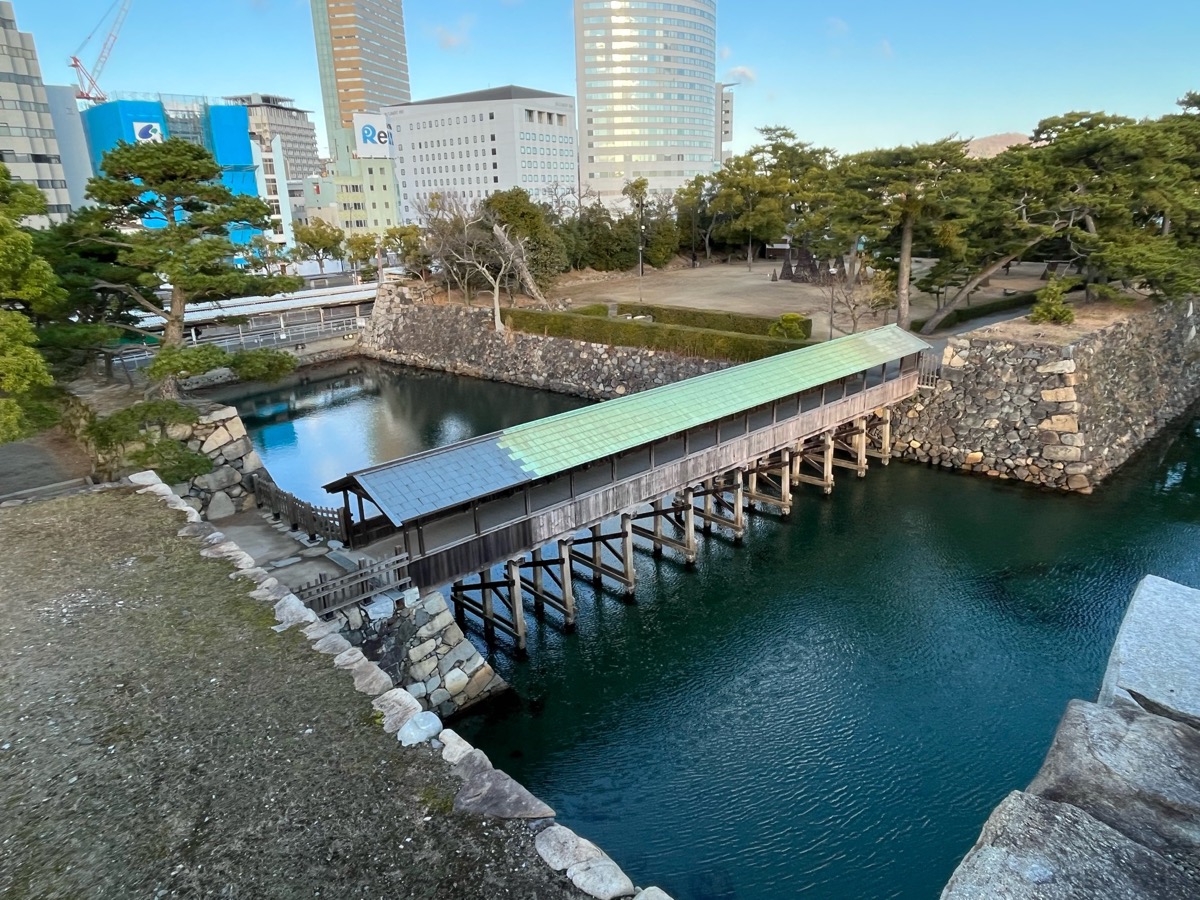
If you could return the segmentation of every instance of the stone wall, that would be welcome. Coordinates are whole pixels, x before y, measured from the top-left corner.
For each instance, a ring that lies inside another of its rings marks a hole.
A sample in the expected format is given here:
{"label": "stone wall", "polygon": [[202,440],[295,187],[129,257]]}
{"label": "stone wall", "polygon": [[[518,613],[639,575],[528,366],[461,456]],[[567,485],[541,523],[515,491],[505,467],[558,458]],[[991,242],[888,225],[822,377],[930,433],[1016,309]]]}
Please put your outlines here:
{"label": "stone wall", "polygon": [[1102,308],[1081,311],[1079,325],[1064,329],[1017,320],[950,338],[943,354],[941,373],[934,388],[893,409],[893,454],[915,460],[1063,490],[1088,492],[1200,397],[1200,346],[1195,341],[1194,308],[1188,304],[1122,309]]}
{"label": "stone wall", "polygon": [[336,612],[330,618],[350,646],[361,646],[367,657],[375,661],[394,683],[403,687],[425,708],[447,718],[508,689],[508,685],[490,666],[456,623],[443,596],[435,592],[421,597],[415,588],[400,595],[382,594],[365,603],[355,605]]}
{"label": "stone wall", "polygon": [[[222,519],[254,506],[252,476],[264,471],[262,460],[253,448],[243,423],[234,407],[189,399],[188,404],[196,408],[199,417],[195,423],[168,425],[165,436],[207,456],[214,464],[211,472],[174,486],[174,491],[195,509],[213,520]],[[142,399],[141,394],[125,386],[105,384],[85,379],[71,384],[66,401],[63,426],[90,455],[93,461],[93,473],[104,480],[113,480],[144,467],[130,461],[129,456],[144,445],[137,443],[108,448],[97,447],[87,436],[87,426],[94,420],[130,406]]]}
{"label": "stone wall", "polygon": [[366,355],[396,363],[602,399],[634,393],[731,366],[731,362],[679,356],[662,351],[588,343],[568,339],[527,334],[509,329],[500,334],[493,330],[491,309],[412,302],[408,287],[384,284],[369,323],[361,335],[360,350]]}

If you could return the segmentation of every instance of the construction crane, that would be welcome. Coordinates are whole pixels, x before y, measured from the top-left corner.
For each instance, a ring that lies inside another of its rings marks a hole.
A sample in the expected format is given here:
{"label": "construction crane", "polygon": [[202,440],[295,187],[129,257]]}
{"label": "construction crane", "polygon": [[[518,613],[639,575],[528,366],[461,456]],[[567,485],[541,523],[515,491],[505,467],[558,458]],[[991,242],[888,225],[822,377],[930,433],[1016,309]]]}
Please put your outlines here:
{"label": "construction crane", "polygon": [[[109,57],[133,0],[114,0],[99,22],[93,29],[70,58],[69,64],[76,72],[78,87],[75,98],[92,103],[104,103],[108,97],[98,84],[98,80]],[[90,71],[78,57],[103,24],[108,20],[114,9],[117,11],[100,52]]]}

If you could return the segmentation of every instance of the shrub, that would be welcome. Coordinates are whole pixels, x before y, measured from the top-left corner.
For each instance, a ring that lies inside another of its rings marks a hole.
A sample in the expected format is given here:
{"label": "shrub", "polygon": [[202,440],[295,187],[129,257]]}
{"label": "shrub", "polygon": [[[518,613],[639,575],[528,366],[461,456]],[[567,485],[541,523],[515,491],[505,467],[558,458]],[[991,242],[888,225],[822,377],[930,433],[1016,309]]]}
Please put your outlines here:
{"label": "shrub", "polygon": [[[771,336],[770,328],[777,321],[769,317],[723,311],[661,306],[648,304],[622,303],[618,306],[618,314],[635,316],[650,315],[658,324],[675,325],[763,336]],[[801,327],[802,333],[795,339],[806,340],[811,336],[811,321],[797,314],[789,314],[804,323]]]}
{"label": "shrub", "polygon": [[811,320],[794,313],[786,313],[781,315],[777,321],[771,324],[767,333],[772,337],[782,338],[792,340],[803,340],[811,335]]}
{"label": "shrub", "polygon": [[84,431],[98,449],[105,450],[144,439],[143,429],[157,426],[161,432],[169,424],[190,424],[197,421],[198,415],[194,409],[176,401],[160,399],[139,403],[100,419],[93,420]]}
{"label": "shrub", "polygon": [[604,319],[576,314],[517,309],[502,311],[502,318],[508,326],[524,332],[611,345],[638,347],[677,353],[681,355],[747,361],[801,348],[807,345],[801,342],[760,336],[675,325],[619,319]]}
{"label": "shrub", "polygon": [[155,470],[166,484],[178,484],[212,471],[212,461],[204,454],[191,450],[177,441],[166,439],[158,439],[150,442],[143,448],[130,454],[129,461],[138,466]]}
{"label": "shrub", "polygon": [[1065,303],[1065,296],[1072,283],[1068,280],[1053,277],[1046,286],[1037,292],[1037,300],[1029,317],[1030,321],[1036,324],[1053,324],[1064,325],[1071,324],[1075,317],[1074,311]]}
{"label": "shrub", "polygon": [[295,357],[283,351],[271,349],[242,350],[232,354],[215,345],[203,345],[194,347],[165,347],[159,350],[154,359],[146,369],[147,376],[156,381],[172,376],[183,378],[193,377],[223,367],[231,368],[239,379],[245,381],[274,381],[292,372],[295,367]]}
{"label": "shrub", "polygon": [[595,303],[572,309],[571,313],[576,315],[600,317],[608,317],[609,313],[609,308],[607,304],[601,303]]}

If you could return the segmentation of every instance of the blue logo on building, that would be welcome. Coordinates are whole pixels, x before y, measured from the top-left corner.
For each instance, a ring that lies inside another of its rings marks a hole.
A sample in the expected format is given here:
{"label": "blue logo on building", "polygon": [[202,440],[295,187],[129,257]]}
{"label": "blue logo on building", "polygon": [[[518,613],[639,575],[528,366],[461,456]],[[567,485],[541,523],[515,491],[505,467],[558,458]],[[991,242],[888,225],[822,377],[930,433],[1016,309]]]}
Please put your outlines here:
{"label": "blue logo on building", "polygon": [[368,124],[364,124],[361,130],[361,139],[364,144],[372,144],[387,145],[392,142],[392,136],[390,131],[381,129],[377,129],[374,125]]}
{"label": "blue logo on building", "polygon": [[164,139],[162,127],[160,123],[154,122],[134,122],[133,125],[136,143],[161,143]]}

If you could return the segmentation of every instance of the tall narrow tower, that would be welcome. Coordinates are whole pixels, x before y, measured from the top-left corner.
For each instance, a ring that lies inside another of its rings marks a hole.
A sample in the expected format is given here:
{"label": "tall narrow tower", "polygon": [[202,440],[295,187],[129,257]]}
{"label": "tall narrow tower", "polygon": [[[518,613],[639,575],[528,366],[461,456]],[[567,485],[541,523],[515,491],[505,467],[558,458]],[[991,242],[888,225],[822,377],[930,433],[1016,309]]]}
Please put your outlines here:
{"label": "tall narrow tower", "polygon": [[575,15],[581,187],[593,190],[606,204],[616,201],[625,182],[645,176],[652,190],[673,190],[698,174],[709,174],[721,160],[719,109],[721,104],[716,77],[716,0],[676,0],[668,4],[644,0],[575,0]]}
{"label": "tall narrow tower", "polygon": [[354,113],[377,113],[385,106],[408,102],[411,98],[403,16],[402,0],[311,0],[318,66],[330,151],[341,170],[344,156],[354,147],[352,132]]}

